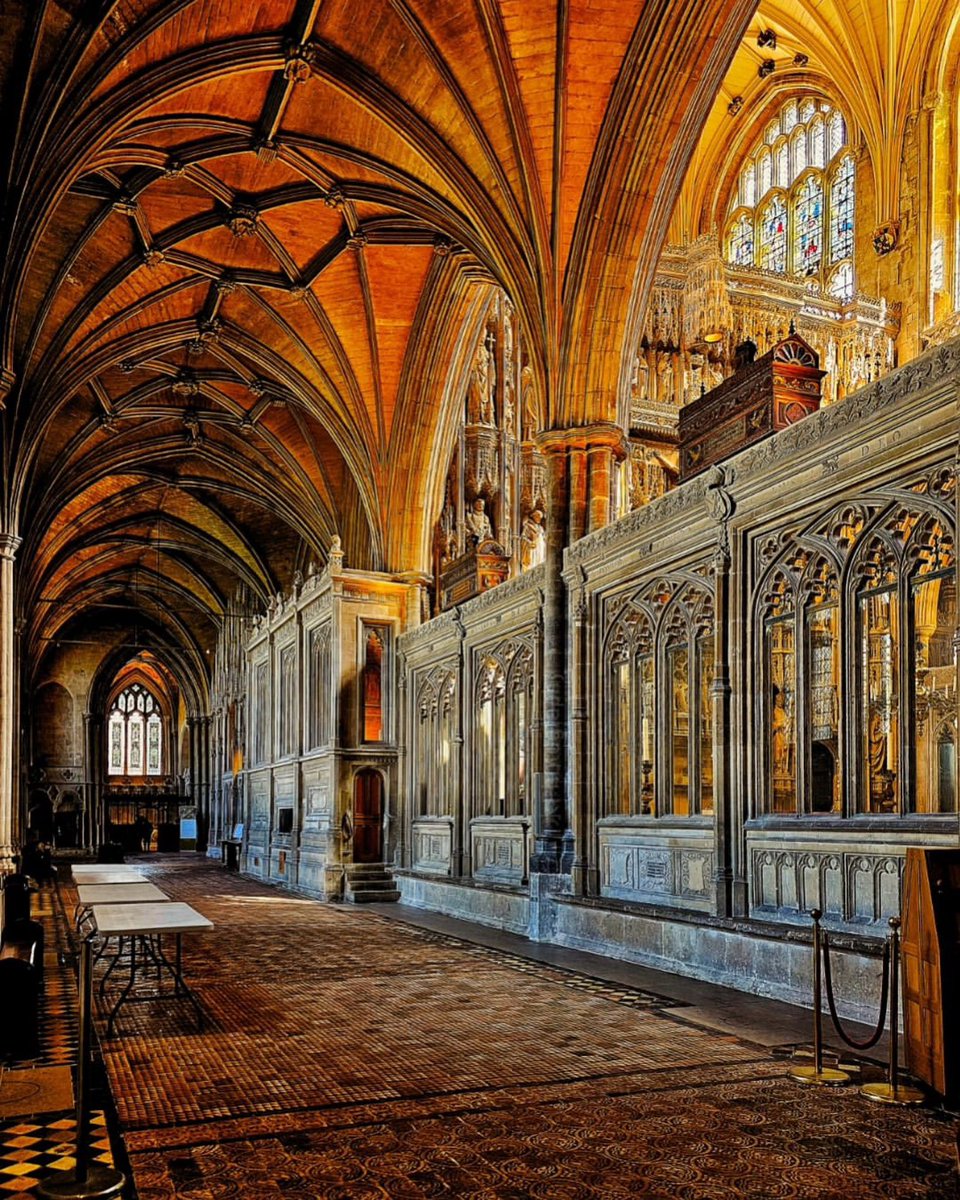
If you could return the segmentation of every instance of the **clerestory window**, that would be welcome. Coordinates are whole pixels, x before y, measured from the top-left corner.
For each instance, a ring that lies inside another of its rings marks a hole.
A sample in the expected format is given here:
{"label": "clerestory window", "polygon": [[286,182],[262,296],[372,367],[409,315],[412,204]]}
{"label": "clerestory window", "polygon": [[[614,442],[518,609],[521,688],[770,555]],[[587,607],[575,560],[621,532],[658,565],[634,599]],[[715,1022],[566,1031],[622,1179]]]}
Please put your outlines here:
{"label": "clerestory window", "polygon": [[777,118],[767,124],[763,137],[743,164],[731,202],[724,247],[727,260],[736,268],[756,267],[775,273],[811,279],[824,291],[846,304],[856,295],[853,265],[855,168],[843,115],[825,101],[808,99],[787,101]]}

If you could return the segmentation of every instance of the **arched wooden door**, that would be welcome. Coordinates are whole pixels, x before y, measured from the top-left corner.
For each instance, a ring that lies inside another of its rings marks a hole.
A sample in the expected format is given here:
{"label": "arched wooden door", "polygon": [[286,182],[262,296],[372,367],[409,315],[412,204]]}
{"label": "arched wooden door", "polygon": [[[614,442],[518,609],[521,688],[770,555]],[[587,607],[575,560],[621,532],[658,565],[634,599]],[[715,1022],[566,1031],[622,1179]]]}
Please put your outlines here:
{"label": "arched wooden door", "polygon": [[377,770],[365,769],[358,772],[355,778],[353,860],[358,863],[380,863],[383,859],[382,832],[382,776]]}

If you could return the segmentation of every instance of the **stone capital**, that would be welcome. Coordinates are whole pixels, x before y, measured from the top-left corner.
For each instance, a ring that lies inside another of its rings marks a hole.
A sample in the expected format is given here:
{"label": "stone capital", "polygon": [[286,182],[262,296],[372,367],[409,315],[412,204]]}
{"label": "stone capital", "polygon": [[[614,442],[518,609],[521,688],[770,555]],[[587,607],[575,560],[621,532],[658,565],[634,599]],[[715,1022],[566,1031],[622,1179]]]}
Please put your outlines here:
{"label": "stone capital", "polygon": [[17,536],[11,533],[0,532],[0,558],[14,560],[18,549],[21,544],[21,539]]}
{"label": "stone capital", "polygon": [[607,449],[619,459],[624,459],[628,452],[626,438],[623,430],[620,426],[610,422],[597,422],[591,424],[562,429],[555,429],[538,432],[535,438],[535,444],[544,457],[574,449],[589,451]]}

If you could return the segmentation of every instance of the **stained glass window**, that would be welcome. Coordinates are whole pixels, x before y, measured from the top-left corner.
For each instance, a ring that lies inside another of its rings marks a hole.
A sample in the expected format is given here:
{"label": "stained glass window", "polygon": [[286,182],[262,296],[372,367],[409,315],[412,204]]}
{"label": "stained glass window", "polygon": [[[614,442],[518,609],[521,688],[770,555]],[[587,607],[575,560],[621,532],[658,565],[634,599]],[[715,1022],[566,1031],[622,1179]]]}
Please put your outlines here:
{"label": "stained glass window", "polygon": [[852,156],[847,155],[841,161],[831,183],[830,200],[831,211],[830,220],[830,262],[835,263],[852,256],[853,244],[854,200],[854,165]]}
{"label": "stained glass window", "polygon": [[163,746],[162,723],[156,698],[140,684],[133,684],[122,692],[115,700],[109,716],[109,757],[108,774],[113,775],[161,775],[163,767]]}
{"label": "stained glass window", "polygon": [[842,115],[834,109],[829,118],[829,155],[831,159],[840,151],[846,142],[846,135],[845,124]]}
{"label": "stained glass window", "polygon": [[783,273],[786,269],[786,253],[787,241],[786,237],[787,219],[786,207],[783,198],[779,195],[773,197],[763,210],[760,235],[760,266],[767,270]]}
{"label": "stained glass window", "polygon": [[729,257],[731,262],[737,266],[748,266],[754,263],[754,235],[752,214],[742,214],[735,223],[730,236]]}
{"label": "stained glass window", "polygon": [[802,183],[797,202],[794,251],[796,272],[806,275],[813,275],[819,270],[822,259],[823,221],[823,193],[821,184],[816,176],[809,174]]}
{"label": "stained glass window", "polygon": [[160,718],[154,712],[148,720],[147,731],[147,775],[159,775],[161,771],[160,758],[161,732]]}
{"label": "stained glass window", "polygon": [[[817,278],[820,287],[846,301],[855,295],[853,269],[839,273],[831,269],[853,257],[855,163],[851,154],[844,151],[847,134],[844,116],[825,102],[807,98],[801,101],[788,101],[781,110],[779,121],[767,123],[762,141],[741,169],[737,187],[733,190],[725,242],[728,260],[735,266],[758,265],[767,270]],[[775,187],[783,195],[770,195]]]}

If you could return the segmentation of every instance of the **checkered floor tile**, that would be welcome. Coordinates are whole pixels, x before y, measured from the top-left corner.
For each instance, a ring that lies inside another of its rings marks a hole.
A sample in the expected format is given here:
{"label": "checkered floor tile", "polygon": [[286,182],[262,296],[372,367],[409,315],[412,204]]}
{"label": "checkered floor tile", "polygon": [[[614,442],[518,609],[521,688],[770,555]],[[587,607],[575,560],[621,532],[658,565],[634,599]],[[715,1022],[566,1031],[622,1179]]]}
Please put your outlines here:
{"label": "checkered floor tile", "polygon": [[[30,1195],[42,1180],[57,1173],[70,1171],[75,1165],[75,1148],[76,1126],[73,1114],[51,1114],[41,1119],[12,1119],[0,1124],[0,1197]],[[94,1111],[92,1119],[91,1162],[114,1165],[103,1111]]]}

